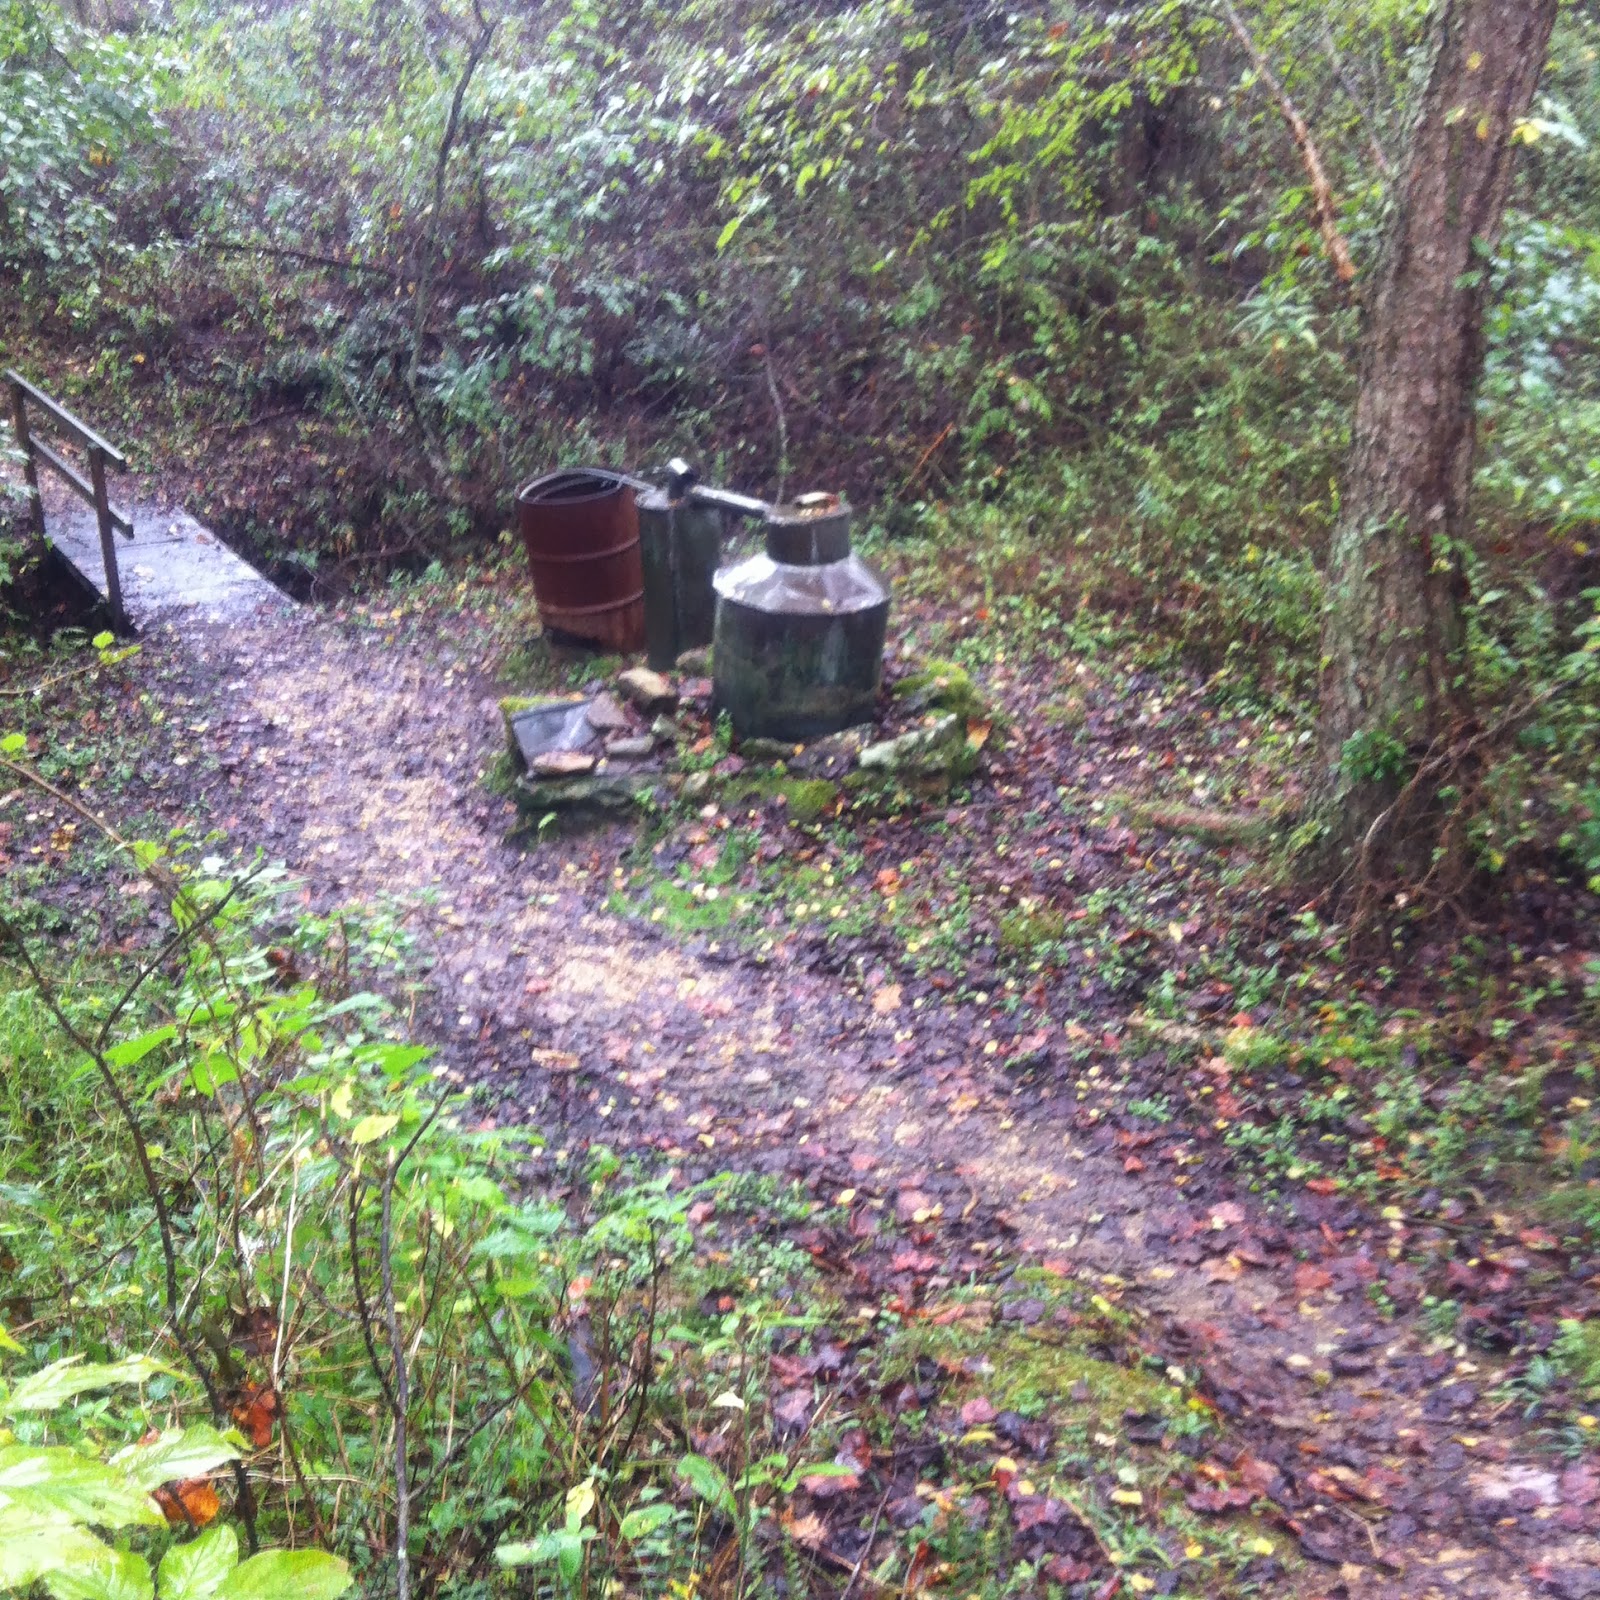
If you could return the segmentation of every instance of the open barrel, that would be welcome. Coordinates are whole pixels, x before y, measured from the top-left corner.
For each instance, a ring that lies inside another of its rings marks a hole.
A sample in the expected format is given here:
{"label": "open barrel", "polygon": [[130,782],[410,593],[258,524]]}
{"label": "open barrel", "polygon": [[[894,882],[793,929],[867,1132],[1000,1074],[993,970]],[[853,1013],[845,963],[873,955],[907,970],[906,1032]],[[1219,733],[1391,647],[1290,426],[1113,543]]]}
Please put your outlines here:
{"label": "open barrel", "polygon": [[583,641],[620,654],[642,648],[645,638],[644,590],[635,488],[623,475],[602,468],[562,469],[527,482],[517,493],[520,532],[525,546],[541,621],[550,636]]}

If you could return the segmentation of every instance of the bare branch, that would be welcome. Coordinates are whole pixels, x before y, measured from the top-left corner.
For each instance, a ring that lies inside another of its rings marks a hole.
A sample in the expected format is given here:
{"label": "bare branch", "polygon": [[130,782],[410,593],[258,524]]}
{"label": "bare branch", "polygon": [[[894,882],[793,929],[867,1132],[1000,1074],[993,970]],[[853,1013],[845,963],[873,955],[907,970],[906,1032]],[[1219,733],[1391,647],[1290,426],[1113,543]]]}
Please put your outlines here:
{"label": "bare branch", "polygon": [[414,388],[432,293],[432,281],[436,263],[438,231],[443,211],[448,163],[459,134],[462,107],[468,87],[491,44],[500,19],[485,17],[480,4],[475,0],[475,12],[479,28],[454,89],[446,125],[438,151],[435,170],[432,205],[427,221],[421,253],[421,265],[416,275],[415,304],[412,345],[407,374],[407,386]]}
{"label": "bare branch", "polygon": [[1338,85],[1357,113],[1375,164],[1386,179],[1393,178],[1393,166],[1377,135],[1370,112],[1350,78],[1339,55],[1330,31],[1325,25],[1320,31],[1320,44]]}
{"label": "bare branch", "polygon": [[1356,269],[1338,224],[1336,200],[1318,148],[1304,118],[1280,81],[1231,0],[1217,0],[1222,14],[1249,58],[1256,72],[1272,96],[1299,149],[1310,182],[1316,214],[1325,249],[1340,281],[1347,284],[1356,277]]}

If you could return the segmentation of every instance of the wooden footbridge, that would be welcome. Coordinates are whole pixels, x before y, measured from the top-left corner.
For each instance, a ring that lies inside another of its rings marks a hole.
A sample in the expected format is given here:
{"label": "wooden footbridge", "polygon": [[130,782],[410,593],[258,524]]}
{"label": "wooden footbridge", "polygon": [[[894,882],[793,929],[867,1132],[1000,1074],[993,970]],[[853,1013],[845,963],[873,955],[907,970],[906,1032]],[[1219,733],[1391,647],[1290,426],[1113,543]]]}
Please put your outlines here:
{"label": "wooden footbridge", "polygon": [[[127,458],[88,425],[12,369],[3,374],[10,391],[13,429],[22,455],[35,536],[106,602],[115,629],[132,633],[173,612],[214,621],[237,621],[265,607],[290,603],[275,586],[187,513],[132,506],[124,512],[111,505],[107,473],[127,471]],[[65,484],[74,497],[52,504],[48,521],[40,480],[41,467]],[[62,442],[83,452],[82,467],[35,434],[34,418]]]}

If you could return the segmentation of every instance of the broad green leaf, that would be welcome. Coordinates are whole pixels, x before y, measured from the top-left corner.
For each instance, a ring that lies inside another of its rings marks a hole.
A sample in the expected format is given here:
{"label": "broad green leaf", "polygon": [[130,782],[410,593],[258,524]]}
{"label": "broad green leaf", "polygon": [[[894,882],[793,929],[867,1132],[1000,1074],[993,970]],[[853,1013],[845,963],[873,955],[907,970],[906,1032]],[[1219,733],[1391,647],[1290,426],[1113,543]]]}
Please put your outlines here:
{"label": "broad green leaf", "polygon": [[91,1534],[60,1514],[42,1514],[25,1506],[0,1503],[0,1590],[22,1589],[46,1574],[73,1566],[95,1562],[108,1548]]}
{"label": "broad green leaf", "polygon": [[162,1524],[162,1515],[147,1493],[117,1470],[64,1447],[34,1447],[15,1445],[0,1449],[0,1493],[12,1504],[46,1515],[56,1514],[75,1522],[109,1528]]}
{"label": "broad green leaf", "polygon": [[213,1592],[217,1600],[334,1600],[350,1588],[353,1581],[345,1561],[318,1550],[295,1551],[273,1550],[254,1556],[233,1569]]}
{"label": "broad green leaf", "polygon": [[169,1024],[154,1029],[118,1044],[106,1052],[106,1060],[112,1067],[124,1067],[133,1065],[161,1044],[175,1036],[176,1028]]}
{"label": "broad green leaf", "polygon": [[0,1349],[19,1354],[25,1353],[23,1348],[9,1333],[4,1327],[0,1324]]}
{"label": "broad green leaf", "polygon": [[548,1532],[532,1542],[510,1543],[496,1547],[495,1556],[502,1566],[513,1567],[538,1564],[554,1560],[561,1575],[569,1584],[575,1579],[582,1565],[584,1544],[596,1536],[593,1528],[573,1529],[569,1527]]}
{"label": "broad green leaf", "polygon": [[374,1058],[376,1064],[390,1079],[398,1079],[422,1062],[428,1060],[435,1052],[429,1046],[390,1044],[380,1047]]}
{"label": "broad green leaf", "polygon": [[26,737],[20,733],[13,732],[0,739],[0,752],[8,756],[13,756],[26,753]]}
{"label": "broad green leaf", "polygon": [[730,243],[741,227],[744,219],[741,215],[732,219],[722,228],[716,243],[716,249],[719,253]]}
{"label": "broad green leaf", "polygon": [[636,1508],[623,1517],[620,1524],[620,1535],[626,1542],[635,1542],[647,1537],[672,1520],[676,1513],[675,1508],[669,1503],[661,1502]]}
{"label": "broad green leaf", "polygon": [[579,1534],[570,1529],[556,1535],[559,1542],[557,1557],[558,1571],[569,1586],[574,1583],[581,1569],[583,1560],[583,1543],[594,1535],[595,1529],[583,1529]]}
{"label": "broad green leaf", "polygon": [[369,1114],[358,1121],[351,1130],[349,1136],[351,1143],[358,1146],[364,1146],[384,1137],[398,1125],[400,1118],[395,1114],[382,1115]]}
{"label": "broad green leaf", "polygon": [[677,1472],[699,1495],[716,1509],[731,1517],[736,1515],[736,1502],[726,1477],[716,1465],[703,1456],[691,1453],[682,1457],[677,1464]]}
{"label": "broad green leaf", "polygon": [[243,1436],[231,1430],[224,1435],[209,1424],[197,1424],[184,1429],[169,1430],[152,1443],[133,1446],[113,1457],[111,1464],[141,1488],[151,1490],[166,1482],[204,1476],[227,1462],[239,1459],[246,1453]]}
{"label": "broad green leaf", "polygon": [[53,1600],[153,1600],[154,1587],[149,1567],[144,1557],[138,1553],[108,1550],[97,1561],[63,1568],[49,1575],[44,1582]]}
{"label": "broad green leaf", "polygon": [[172,1546],[163,1558],[158,1572],[161,1600],[210,1600],[223,1581],[239,1563],[238,1538],[232,1527],[222,1522],[207,1529],[191,1542]]}
{"label": "broad green leaf", "polygon": [[23,1379],[16,1385],[4,1407],[6,1412],[53,1410],[79,1393],[127,1384],[141,1384],[156,1375],[170,1373],[171,1369],[149,1357],[140,1356],[106,1364],[84,1364],[79,1357],[69,1357]]}
{"label": "broad green leaf", "polygon": [[494,1552],[496,1560],[503,1566],[516,1567],[535,1564],[554,1559],[558,1554],[561,1547],[561,1535],[557,1533],[548,1533],[531,1542],[515,1542],[499,1545]]}

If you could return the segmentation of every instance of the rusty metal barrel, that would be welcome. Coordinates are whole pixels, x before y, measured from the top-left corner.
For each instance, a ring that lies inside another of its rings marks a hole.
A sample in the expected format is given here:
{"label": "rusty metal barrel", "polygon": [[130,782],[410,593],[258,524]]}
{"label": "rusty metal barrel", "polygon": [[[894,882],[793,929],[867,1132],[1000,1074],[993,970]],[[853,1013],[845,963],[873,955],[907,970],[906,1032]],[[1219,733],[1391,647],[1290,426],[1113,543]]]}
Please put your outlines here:
{"label": "rusty metal barrel", "polygon": [[645,637],[644,585],[634,484],[622,474],[602,468],[583,467],[559,470],[527,482],[517,493],[520,526],[542,625],[552,637],[583,641],[611,651],[630,652],[642,647]]}

